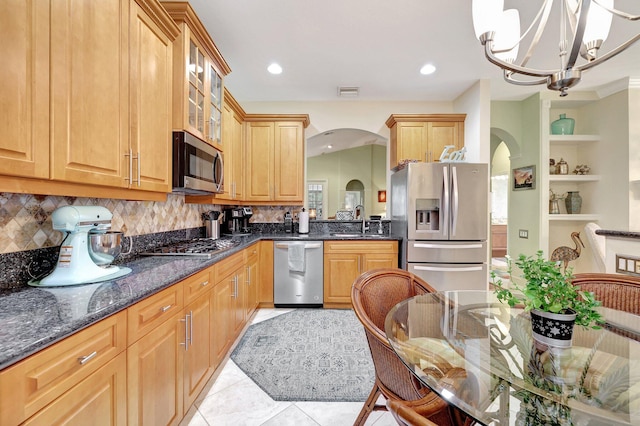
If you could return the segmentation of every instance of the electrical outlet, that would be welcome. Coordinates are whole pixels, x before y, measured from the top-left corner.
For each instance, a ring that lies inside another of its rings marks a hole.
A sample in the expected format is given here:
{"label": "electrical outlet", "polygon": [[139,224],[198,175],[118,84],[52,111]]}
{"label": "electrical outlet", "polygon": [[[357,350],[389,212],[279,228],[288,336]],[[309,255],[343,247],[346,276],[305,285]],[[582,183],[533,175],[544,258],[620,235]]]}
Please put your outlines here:
{"label": "electrical outlet", "polygon": [[519,229],[519,238],[528,239],[528,230]]}

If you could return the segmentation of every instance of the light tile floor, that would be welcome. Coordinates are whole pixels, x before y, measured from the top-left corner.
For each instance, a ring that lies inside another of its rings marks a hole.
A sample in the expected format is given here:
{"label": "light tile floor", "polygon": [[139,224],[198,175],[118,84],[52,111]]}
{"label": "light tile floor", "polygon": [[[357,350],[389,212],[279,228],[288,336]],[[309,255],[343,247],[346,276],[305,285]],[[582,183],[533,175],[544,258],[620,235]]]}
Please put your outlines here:
{"label": "light tile floor", "polygon": [[[352,426],[364,403],[359,402],[286,402],[274,401],[247,376],[237,366],[231,359],[227,359],[219,374],[215,374],[196,401],[181,424],[183,426],[289,426]],[[395,421],[388,412],[373,412],[366,422],[366,426],[396,426]],[[255,314],[252,324],[290,311],[290,309],[261,309]]]}

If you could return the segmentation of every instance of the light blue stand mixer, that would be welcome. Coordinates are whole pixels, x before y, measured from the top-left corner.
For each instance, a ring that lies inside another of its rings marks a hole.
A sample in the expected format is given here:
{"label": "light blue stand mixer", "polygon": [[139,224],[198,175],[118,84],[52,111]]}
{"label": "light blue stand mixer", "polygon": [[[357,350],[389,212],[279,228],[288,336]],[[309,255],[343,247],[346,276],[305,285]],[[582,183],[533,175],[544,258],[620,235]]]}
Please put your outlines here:
{"label": "light blue stand mixer", "polygon": [[111,265],[116,256],[120,253],[122,232],[109,232],[111,227],[112,213],[106,208],[99,206],[65,206],[57,209],[51,214],[53,230],[65,231],[68,233],[61,244],[59,256],[55,269],[48,275],[40,280],[31,280],[28,285],[38,287],[56,287],[108,281],[131,273],[130,268]]}

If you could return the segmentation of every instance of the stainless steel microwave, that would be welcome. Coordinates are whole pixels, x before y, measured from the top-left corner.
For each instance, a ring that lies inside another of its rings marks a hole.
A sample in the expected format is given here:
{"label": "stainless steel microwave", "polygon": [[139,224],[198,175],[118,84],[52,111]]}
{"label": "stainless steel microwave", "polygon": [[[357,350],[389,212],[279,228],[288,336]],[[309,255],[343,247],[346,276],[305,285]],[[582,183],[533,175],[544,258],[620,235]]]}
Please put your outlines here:
{"label": "stainless steel microwave", "polygon": [[223,157],[221,152],[185,131],[174,131],[173,136],[173,149],[173,192],[198,195],[223,192]]}

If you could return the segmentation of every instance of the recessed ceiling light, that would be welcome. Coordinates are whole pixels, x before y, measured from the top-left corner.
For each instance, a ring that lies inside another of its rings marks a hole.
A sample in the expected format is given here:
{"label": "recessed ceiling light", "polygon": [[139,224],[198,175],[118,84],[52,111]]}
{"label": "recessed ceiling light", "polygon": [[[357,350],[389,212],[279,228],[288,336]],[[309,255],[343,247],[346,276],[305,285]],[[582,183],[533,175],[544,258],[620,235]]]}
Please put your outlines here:
{"label": "recessed ceiling light", "polygon": [[430,64],[426,64],[420,69],[420,73],[423,75],[428,75],[432,74],[436,71],[436,67],[434,65]]}
{"label": "recessed ceiling light", "polygon": [[328,149],[332,149],[334,147],[330,144],[328,145],[327,146]]}
{"label": "recessed ceiling light", "polygon": [[273,63],[269,65],[267,69],[271,74],[281,74],[283,70],[281,66],[280,65],[276,63]]}

